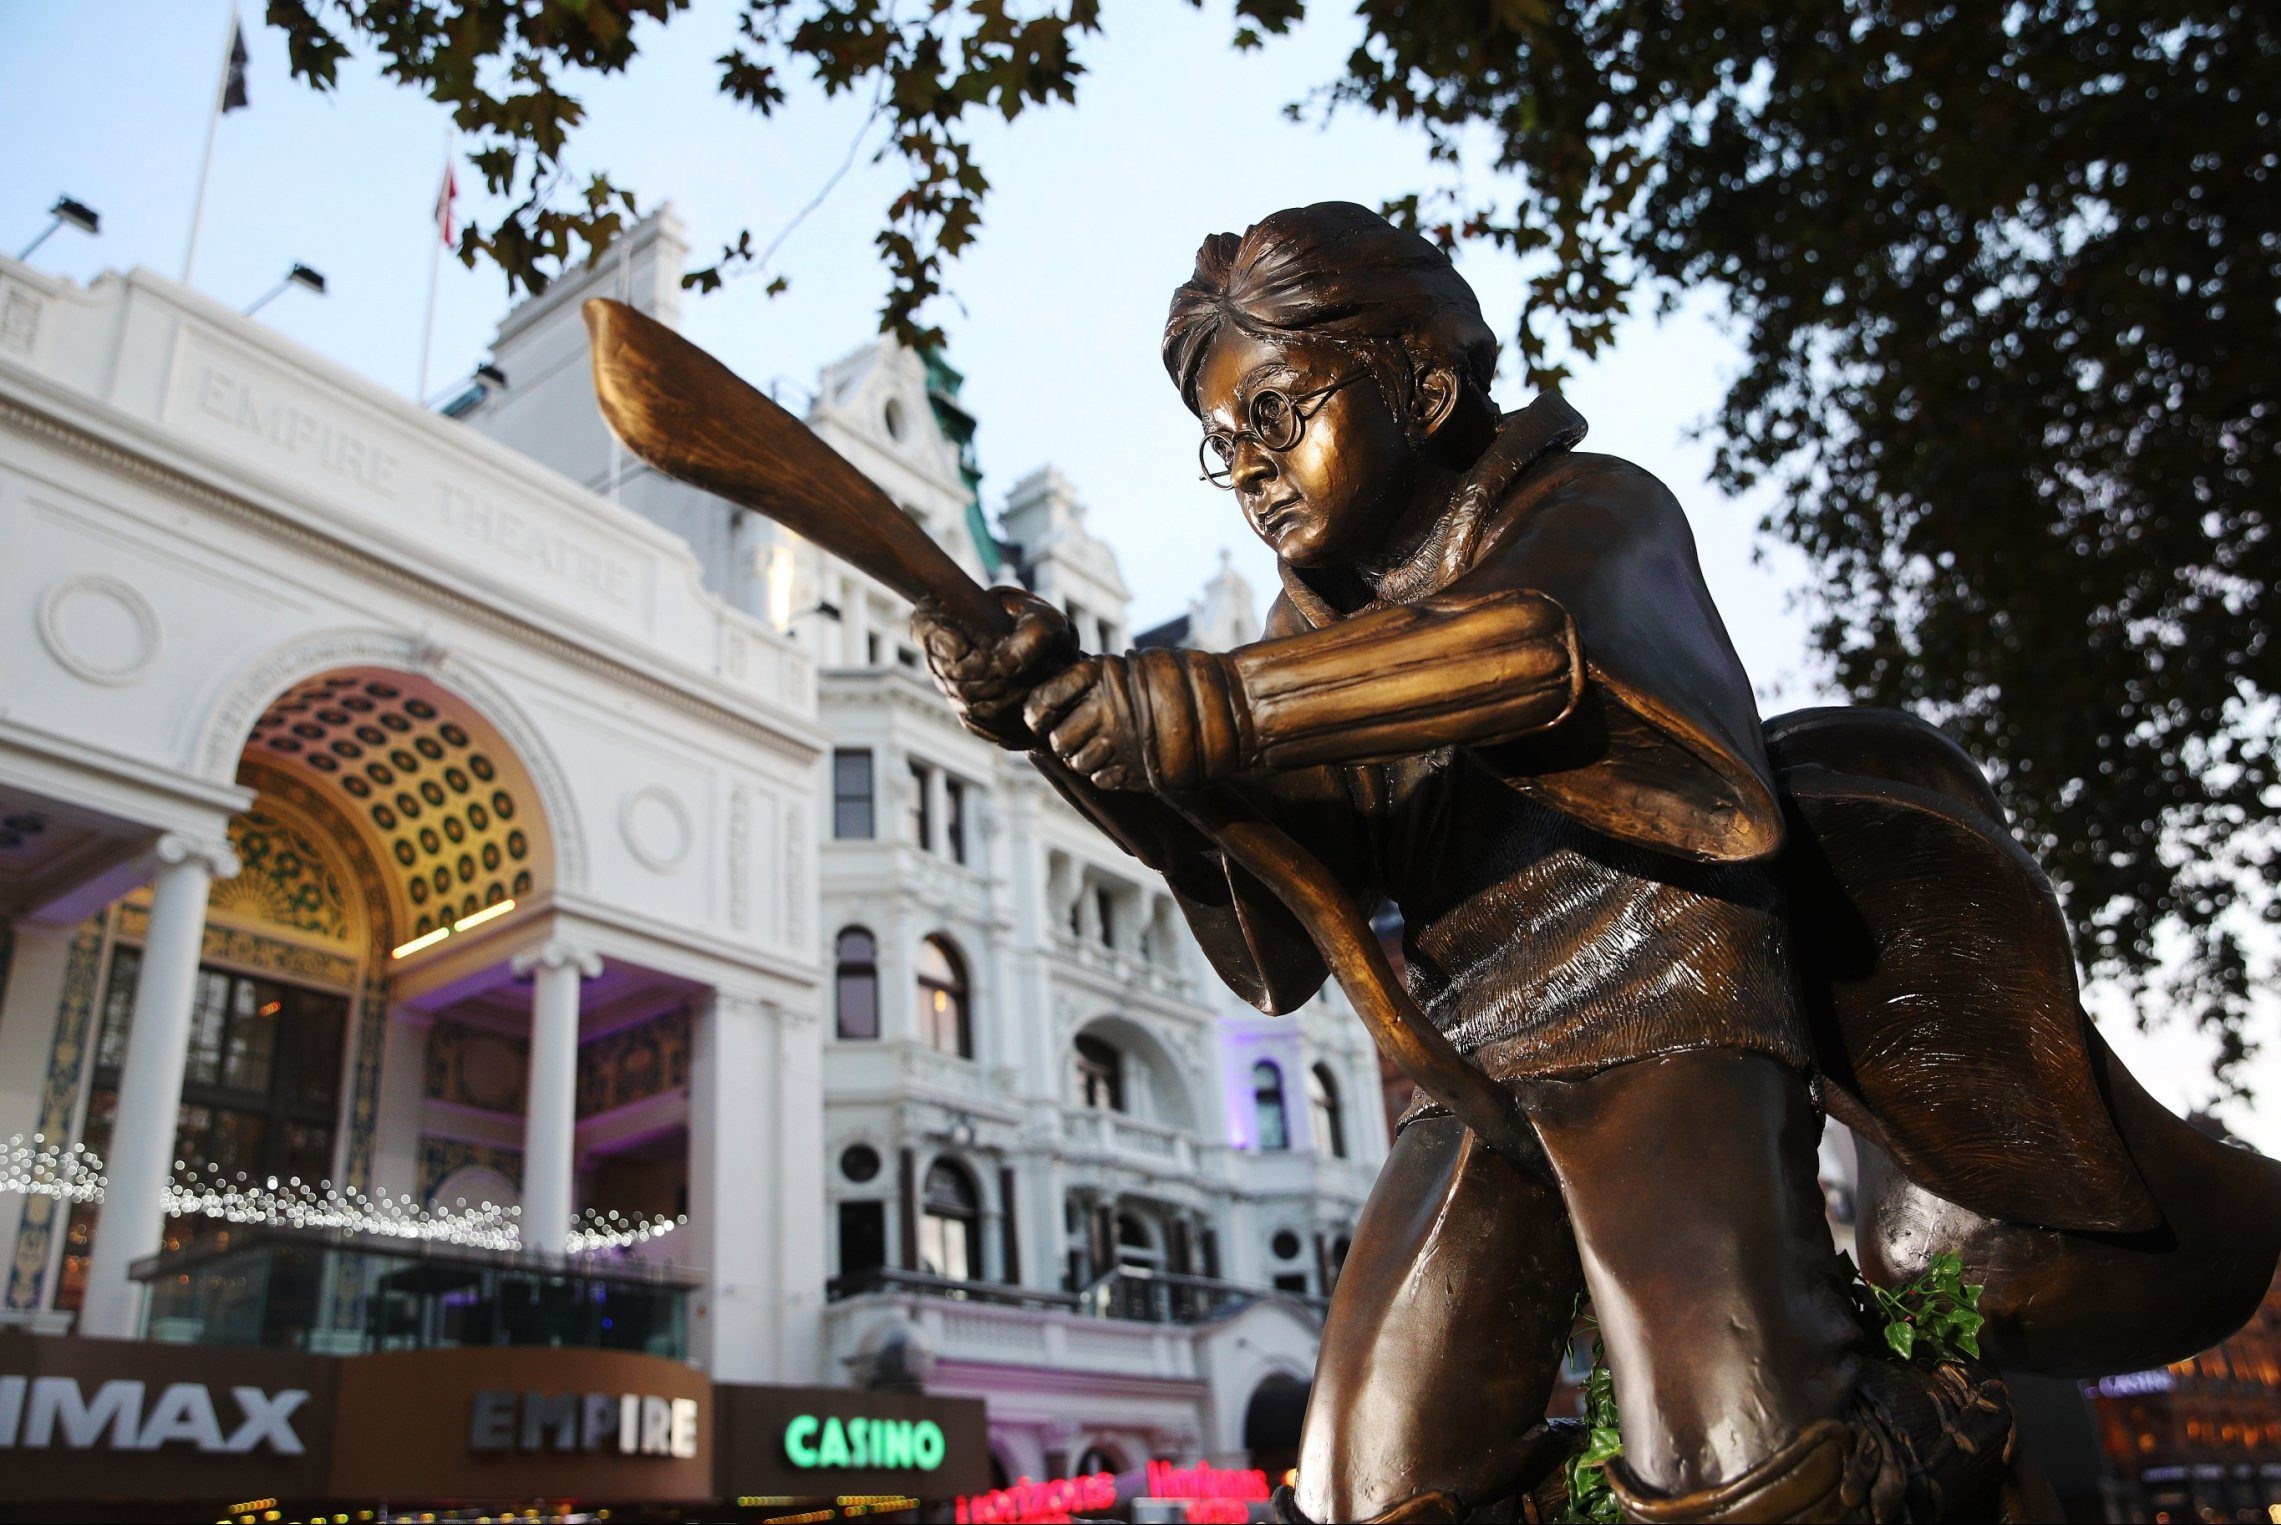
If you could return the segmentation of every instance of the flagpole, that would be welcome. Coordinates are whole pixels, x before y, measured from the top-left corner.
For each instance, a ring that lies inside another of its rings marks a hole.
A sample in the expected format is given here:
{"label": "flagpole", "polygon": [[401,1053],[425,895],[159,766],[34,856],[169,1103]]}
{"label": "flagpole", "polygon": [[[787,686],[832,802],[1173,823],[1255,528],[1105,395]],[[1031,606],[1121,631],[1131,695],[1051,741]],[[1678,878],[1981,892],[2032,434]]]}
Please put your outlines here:
{"label": "flagpole", "polygon": [[229,23],[224,42],[222,80],[216,86],[205,142],[181,280],[185,286],[192,282],[207,189],[220,120],[224,112],[224,100],[231,57],[234,51],[239,28],[238,8],[233,0],[229,14]]}
{"label": "flagpole", "polygon": [[[444,242],[440,224],[433,231],[430,272],[415,400],[422,408],[427,405],[431,353],[441,264]],[[447,125],[445,137],[444,181],[438,192],[439,203],[448,196],[452,173],[451,159],[453,139],[452,129]]]}

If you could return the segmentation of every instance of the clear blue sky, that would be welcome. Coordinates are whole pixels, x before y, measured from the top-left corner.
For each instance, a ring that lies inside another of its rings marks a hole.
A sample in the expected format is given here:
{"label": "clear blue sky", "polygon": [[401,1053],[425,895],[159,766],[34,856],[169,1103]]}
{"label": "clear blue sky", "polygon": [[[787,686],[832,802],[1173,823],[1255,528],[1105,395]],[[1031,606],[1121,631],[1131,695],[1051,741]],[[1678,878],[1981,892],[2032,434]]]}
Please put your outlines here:
{"label": "clear blue sky", "polygon": [[[1252,55],[1229,50],[1226,5],[1117,0],[1106,8],[1106,34],[1087,43],[1078,103],[977,132],[992,190],[981,240],[950,272],[955,298],[937,310],[977,418],[986,502],[1036,464],[1056,463],[1092,504],[1092,526],[1119,550],[1141,627],[1181,611],[1224,545],[1263,594],[1273,565],[1222,494],[1194,480],[1195,425],[1165,379],[1155,352],[1165,306],[1206,233],[1240,229],[1275,208],[1334,197],[1370,204],[1419,186],[1429,174],[1418,137],[1381,120],[1348,115],[1324,130],[1287,122],[1281,108],[1336,73],[1359,33],[1353,17],[1320,0],[1310,25]],[[442,110],[349,61],[339,91],[322,97],[288,79],[282,43],[248,0],[249,107],[222,120],[195,283],[216,298],[249,304],[298,260],[327,274],[331,296],[287,292],[262,313],[279,331],[389,386],[413,391],[447,121]],[[229,17],[227,0],[0,0],[0,246],[13,253],[38,233],[52,197],[68,192],[103,213],[101,237],[58,232],[38,253],[42,267],[80,278],[134,264],[178,276]],[[644,54],[630,74],[583,90],[590,115],[570,160],[677,206],[702,258],[745,226],[763,243],[824,185],[853,140],[869,103],[796,88],[790,108],[767,123],[717,98],[712,61],[729,43],[735,7],[703,0],[668,28],[643,28]],[[1665,478],[1689,508],[1711,585],[1769,712],[1826,698],[1791,602],[1803,570],[1792,552],[1753,545],[1761,504],[1724,499],[1705,483],[1709,451],[1687,439],[1736,365],[1706,292],[1666,323],[1636,318],[1567,391],[1591,422],[1593,447],[1633,458]],[[771,300],[755,278],[686,304],[687,331],[749,377],[801,384],[873,333],[884,279],[870,244],[897,168],[868,163],[876,128],[855,168],[787,243],[777,263],[791,289]],[[497,272],[444,266],[431,388],[469,372],[509,302]],[[2208,1045],[2174,1030],[2149,1043],[2113,1019],[2102,1024],[2135,1071],[2175,1106],[2207,1095]],[[1494,325],[1509,333],[1519,305],[1517,269],[1491,252],[1460,255]],[[2281,1127],[2237,1108],[2228,1121],[2279,1153]],[[2254,1070],[2265,1095],[2281,1095],[2281,1055]],[[463,213],[484,209],[473,173],[462,169]]]}

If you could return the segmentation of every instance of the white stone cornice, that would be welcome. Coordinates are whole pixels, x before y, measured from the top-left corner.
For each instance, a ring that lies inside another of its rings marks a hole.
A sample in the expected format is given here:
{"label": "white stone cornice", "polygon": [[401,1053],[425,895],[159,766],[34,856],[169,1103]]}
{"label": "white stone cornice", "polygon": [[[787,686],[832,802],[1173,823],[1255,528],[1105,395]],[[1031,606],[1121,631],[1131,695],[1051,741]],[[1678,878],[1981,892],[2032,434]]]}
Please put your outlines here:
{"label": "white stone cornice", "polygon": [[515,953],[509,965],[517,978],[529,977],[538,969],[575,968],[583,979],[597,978],[602,970],[602,959],[590,946],[558,934],[538,945]]}
{"label": "white stone cornice", "polygon": [[[67,414],[108,406],[66,394],[47,378],[31,375],[20,379],[48,395],[34,398],[0,396],[0,425],[70,452],[341,569],[361,581],[413,596],[479,628],[508,635],[518,642],[805,765],[823,750],[824,734],[802,710],[812,708],[813,679],[804,654],[794,653],[799,671],[788,680],[787,714],[756,716],[751,695],[726,692],[716,679],[652,662],[631,662],[527,617],[507,603],[451,581],[438,570],[407,565],[380,552],[328,534],[257,498],[213,485],[143,451],[122,446]],[[147,434],[147,426],[117,431],[123,439]]]}
{"label": "white stone cornice", "polygon": [[153,853],[160,863],[171,866],[195,862],[216,880],[234,878],[240,871],[240,862],[224,840],[200,837],[178,832],[169,832],[160,836],[153,845]]}

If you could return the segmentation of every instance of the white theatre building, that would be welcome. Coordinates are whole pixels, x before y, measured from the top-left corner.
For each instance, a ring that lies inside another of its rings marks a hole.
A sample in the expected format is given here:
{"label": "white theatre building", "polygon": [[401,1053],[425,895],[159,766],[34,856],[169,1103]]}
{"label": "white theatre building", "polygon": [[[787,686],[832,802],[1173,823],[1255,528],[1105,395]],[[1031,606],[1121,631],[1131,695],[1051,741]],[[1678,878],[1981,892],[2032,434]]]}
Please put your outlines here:
{"label": "white theatre building", "polygon": [[[676,322],[684,243],[669,213],[637,228],[603,270],[563,282],[508,316],[488,375],[440,415],[421,410],[193,292],[138,270],[81,288],[0,259],[0,1132],[21,1137],[0,1203],[7,1322],[46,1331],[348,1352],[445,1344],[596,1344],[687,1357],[725,1381],[908,1382],[988,1401],[993,1462],[1009,1480],[1171,1461],[1284,1465],[1327,1294],[1386,1140],[1374,1050],[1334,991],[1291,1019],[1259,1017],[1216,984],[1163,888],[1079,819],[1025,764],[960,731],[924,676],[895,594],[752,514],[657,476],[614,447],[593,406],[578,302],[601,290]],[[808,419],[980,578],[1023,582],[1071,613],[1089,647],[1256,639],[1254,597],[1225,564],[1185,617],[1136,638],[1116,562],[1068,481],[1041,468],[983,511],[955,372],[877,340],[823,374]],[[101,1156],[101,1202],[32,1191],[73,1144]],[[663,1236],[565,1255],[567,1234],[612,1221],[687,1220]],[[520,1252],[448,1226],[486,1203],[520,1208]],[[184,1210],[190,1184],[275,1208],[229,1221]]]}

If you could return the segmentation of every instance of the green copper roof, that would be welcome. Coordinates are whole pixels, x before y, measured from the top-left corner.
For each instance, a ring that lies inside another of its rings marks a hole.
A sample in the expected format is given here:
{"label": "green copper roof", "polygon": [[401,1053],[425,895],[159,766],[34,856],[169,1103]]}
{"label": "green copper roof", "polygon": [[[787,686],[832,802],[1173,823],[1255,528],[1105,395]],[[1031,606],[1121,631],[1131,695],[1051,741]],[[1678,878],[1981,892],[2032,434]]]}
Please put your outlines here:
{"label": "green copper roof", "polygon": [[977,420],[957,401],[964,377],[937,350],[928,350],[921,355],[927,371],[929,400],[940,428],[958,449],[961,475],[969,494],[966,517],[968,528],[988,572],[995,577],[1012,559],[991,528],[980,498],[981,474],[973,445]]}

